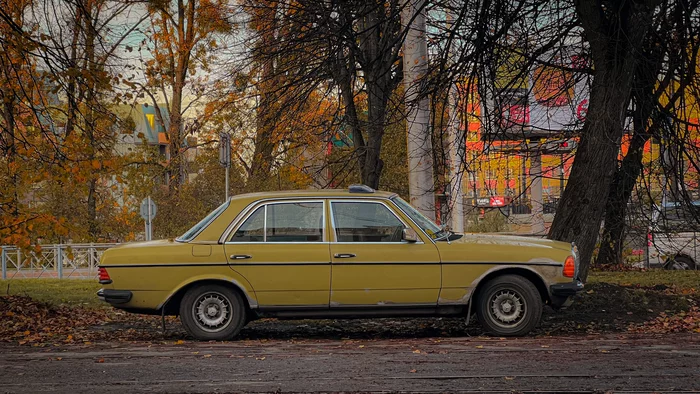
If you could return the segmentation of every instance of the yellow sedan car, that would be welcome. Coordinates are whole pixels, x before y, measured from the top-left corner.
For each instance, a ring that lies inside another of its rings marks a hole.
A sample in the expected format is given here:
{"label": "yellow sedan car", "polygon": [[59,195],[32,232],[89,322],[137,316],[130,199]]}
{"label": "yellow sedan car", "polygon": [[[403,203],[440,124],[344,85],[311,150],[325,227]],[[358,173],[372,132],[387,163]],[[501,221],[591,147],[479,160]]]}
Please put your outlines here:
{"label": "yellow sedan car", "polygon": [[247,322],[262,317],[295,318],[354,318],[408,316],[466,316],[475,313],[486,332],[499,336],[518,336],[527,334],[539,323],[544,305],[549,304],[556,308],[568,305],[584,285],[577,279],[578,263],[575,247],[570,244],[548,240],[486,234],[456,234],[439,227],[395,194],[375,191],[362,184],[343,190],[271,192],[239,195],[226,202],[177,239],[125,244],[105,251],[100,264],[98,281],[105,286],[97,293],[100,298],[117,308],[136,313],[178,315],[188,333],[200,340],[225,340],[234,338]]}

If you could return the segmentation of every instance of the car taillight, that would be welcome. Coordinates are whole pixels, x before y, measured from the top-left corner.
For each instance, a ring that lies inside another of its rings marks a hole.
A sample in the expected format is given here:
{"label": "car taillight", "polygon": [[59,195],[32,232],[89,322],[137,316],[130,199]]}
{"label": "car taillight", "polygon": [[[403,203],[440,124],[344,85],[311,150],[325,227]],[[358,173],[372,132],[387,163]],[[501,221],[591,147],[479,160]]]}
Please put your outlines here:
{"label": "car taillight", "polygon": [[113,282],[112,281],[106,269],[107,268],[99,267],[98,269],[98,273],[99,283],[102,284],[110,284]]}
{"label": "car taillight", "polygon": [[573,256],[568,256],[565,261],[563,271],[563,275],[566,277],[573,278],[575,274],[576,269],[575,264],[575,260]]}

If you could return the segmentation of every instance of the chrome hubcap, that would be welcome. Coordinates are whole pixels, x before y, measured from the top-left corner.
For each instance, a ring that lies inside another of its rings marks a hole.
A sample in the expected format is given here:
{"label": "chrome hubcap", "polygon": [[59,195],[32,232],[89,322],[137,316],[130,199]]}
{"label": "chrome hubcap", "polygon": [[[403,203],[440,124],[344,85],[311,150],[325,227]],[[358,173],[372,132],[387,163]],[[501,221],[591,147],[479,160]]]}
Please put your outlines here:
{"label": "chrome hubcap", "polygon": [[491,314],[494,322],[504,327],[513,327],[522,321],[526,311],[524,302],[521,296],[516,292],[512,290],[501,290],[493,295],[491,299]]}
{"label": "chrome hubcap", "polygon": [[231,320],[231,306],[229,300],[224,296],[217,292],[209,292],[202,295],[195,301],[192,312],[199,327],[208,332],[217,332],[222,330],[227,327]]}
{"label": "chrome hubcap", "polygon": [[688,264],[682,261],[681,262],[673,260],[672,267],[675,270],[687,270],[690,268]]}

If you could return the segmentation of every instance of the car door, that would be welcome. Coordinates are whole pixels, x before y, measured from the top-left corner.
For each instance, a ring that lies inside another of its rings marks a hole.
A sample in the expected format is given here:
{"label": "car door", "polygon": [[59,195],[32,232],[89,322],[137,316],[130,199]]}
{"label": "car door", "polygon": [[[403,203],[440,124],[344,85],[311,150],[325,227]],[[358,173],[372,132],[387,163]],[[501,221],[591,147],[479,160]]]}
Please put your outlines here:
{"label": "car door", "polygon": [[417,242],[407,242],[402,240],[403,229],[408,227],[419,230],[406,222],[383,200],[331,200],[330,205],[332,228],[331,256],[332,262],[331,307],[363,306],[436,305],[441,283],[441,270],[439,254],[434,244],[428,238],[422,238]]}
{"label": "car door", "polygon": [[250,213],[232,233],[225,245],[226,254],[231,267],[242,275],[251,283],[261,308],[300,307],[298,306],[328,308],[331,270],[328,242],[325,227],[325,209],[323,200],[270,201],[252,209]]}

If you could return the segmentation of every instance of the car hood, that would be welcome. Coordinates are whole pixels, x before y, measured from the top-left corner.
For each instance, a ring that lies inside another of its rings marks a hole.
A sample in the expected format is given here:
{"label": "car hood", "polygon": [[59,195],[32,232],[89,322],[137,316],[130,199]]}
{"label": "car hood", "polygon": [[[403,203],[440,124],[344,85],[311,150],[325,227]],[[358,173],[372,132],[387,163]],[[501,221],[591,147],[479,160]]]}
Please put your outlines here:
{"label": "car hood", "polygon": [[564,242],[541,238],[485,233],[464,233],[463,237],[450,242],[453,243],[491,245],[516,246],[537,248],[552,249],[567,251],[571,251],[571,244]]}

